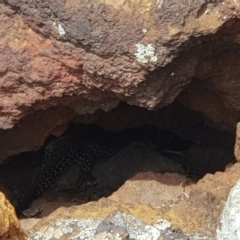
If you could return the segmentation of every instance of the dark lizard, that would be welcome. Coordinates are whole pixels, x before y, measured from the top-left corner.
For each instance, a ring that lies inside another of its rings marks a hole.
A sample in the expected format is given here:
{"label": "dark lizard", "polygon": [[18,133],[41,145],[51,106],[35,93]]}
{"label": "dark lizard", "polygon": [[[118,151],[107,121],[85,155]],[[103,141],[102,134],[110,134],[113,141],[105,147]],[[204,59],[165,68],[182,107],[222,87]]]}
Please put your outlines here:
{"label": "dark lizard", "polygon": [[91,172],[96,161],[100,158],[108,158],[115,154],[125,147],[129,145],[134,141],[148,143],[150,144],[158,150],[166,149],[177,150],[181,150],[179,147],[183,149],[190,147],[192,143],[179,137],[173,133],[165,130],[161,130],[155,127],[146,126],[135,129],[129,129],[119,133],[106,131],[97,129],[96,131],[85,131],[69,136],[63,136],[52,142],[46,146],[43,164],[37,172],[28,190],[24,195],[17,207],[17,212],[19,213],[23,210],[29,207],[30,204],[37,198],[64,173],[73,165],[77,163],[80,168],[79,182],[81,183],[86,181],[91,180]]}

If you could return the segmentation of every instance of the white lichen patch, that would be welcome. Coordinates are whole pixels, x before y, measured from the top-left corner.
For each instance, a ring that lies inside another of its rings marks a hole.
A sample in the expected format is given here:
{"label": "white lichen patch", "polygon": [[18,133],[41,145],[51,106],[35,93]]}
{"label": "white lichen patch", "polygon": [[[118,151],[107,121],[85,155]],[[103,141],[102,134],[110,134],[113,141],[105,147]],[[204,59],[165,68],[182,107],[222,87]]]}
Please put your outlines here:
{"label": "white lichen patch", "polygon": [[221,221],[221,225],[220,229],[217,230],[217,239],[220,240],[239,240],[240,238],[240,182],[239,180],[235,187],[232,188],[229,195],[224,209],[222,214]]}
{"label": "white lichen patch", "polygon": [[60,35],[65,35],[66,33],[64,29],[61,25],[62,24],[58,24],[58,30]]}
{"label": "white lichen patch", "polygon": [[27,238],[30,240],[53,240],[67,239],[71,240],[88,239],[94,239],[94,234],[98,226],[103,219],[95,219],[97,220],[89,219],[66,219],[66,220],[54,222],[50,224],[50,226],[45,230],[41,232],[37,232]]}
{"label": "white lichen patch", "polygon": [[151,62],[153,63],[157,62],[158,59],[156,55],[155,54],[155,47],[151,44],[149,44],[146,46],[140,43],[138,43],[137,45],[136,43],[137,51],[135,54],[136,57],[138,62],[143,63],[147,63]]}

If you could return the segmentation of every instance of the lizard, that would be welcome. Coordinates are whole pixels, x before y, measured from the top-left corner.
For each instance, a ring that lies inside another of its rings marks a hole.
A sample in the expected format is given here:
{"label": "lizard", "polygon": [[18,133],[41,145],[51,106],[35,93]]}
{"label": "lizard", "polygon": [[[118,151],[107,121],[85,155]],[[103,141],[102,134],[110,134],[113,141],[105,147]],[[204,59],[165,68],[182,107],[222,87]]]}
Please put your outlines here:
{"label": "lizard", "polygon": [[187,148],[191,146],[192,142],[181,138],[175,134],[169,131],[150,126],[145,126],[132,129],[127,129],[121,132],[113,132],[97,129],[97,131],[90,131],[86,130],[82,132],[81,131],[71,135],[64,135],[46,145],[43,163],[37,171],[27,191],[26,191],[17,207],[17,212],[19,213],[25,209],[47,189],[73,165],[77,163],[80,168],[80,173],[78,183],[80,185],[88,181],[93,182],[93,177],[90,175],[96,161],[101,158],[108,158],[115,154],[135,141],[150,144],[158,150],[179,150]]}

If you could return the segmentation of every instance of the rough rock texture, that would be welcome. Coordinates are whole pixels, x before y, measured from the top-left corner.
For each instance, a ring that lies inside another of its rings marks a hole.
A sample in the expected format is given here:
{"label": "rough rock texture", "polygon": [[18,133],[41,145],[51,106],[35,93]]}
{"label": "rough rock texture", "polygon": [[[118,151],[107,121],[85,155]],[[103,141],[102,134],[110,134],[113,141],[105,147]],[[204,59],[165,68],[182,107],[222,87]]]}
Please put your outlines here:
{"label": "rough rock texture", "polygon": [[[166,157],[165,157],[158,152],[152,148],[144,146],[143,144],[134,143],[129,146],[123,149],[115,155],[108,159],[104,159],[97,162],[92,173],[95,178],[97,179],[99,191],[105,190],[103,191],[110,194],[115,191],[124,184],[125,181],[131,178],[138,173],[141,172],[170,173],[176,173],[184,175],[184,170],[181,165]],[[135,189],[133,185],[133,189]]]}
{"label": "rough rock texture", "polygon": [[231,188],[235,185],[238,180],[240,172],[240,166],[238,164],[229,169],[226,173],[217,172],[216,174],[208,174],[196,184],[192,184],[184,177],[172,174],[156,175],[148,174],[138,175],[125,183],[119,190],[109,197],[109,199],[119,202],[136,205],[141,204],[150,204],[155,209],[160,209],[164,213],[161,217],[168,219],[175,227],[179,228],[188,233],[200,233],[206,235],[214,235],[218,224],[217,220],[220,215]]}
{"label": "rough rock texture", "polygon": [[28,116],[22,121],[12,129],[7,131],[0,130],[0,153],[1,151],[0,158],[2,160],[9,156],[11,156],[22,152],[34,150],[39,149],[39,147],[43,145],[46,138],[51,134],[56,136],[60,136],[67,127],[67,122],[74,116],[74,112],[70,109],[66,108],[55,108],[44,111],[38,111],[37,114],[32,114]]}
{"label": "rough rock texture", "polygon": [[[190,236],[193,234],[196,240],[196,232],[201,236],[206,236],[206,239],[215,239],[217,227],[220,227],[220,217],[228,197],[231,188],[235,186],[240,177],[240,165],[238,163],[226,169],[225,173],[219,172],[215,174],[208,174],[195,185],[185,178],[172,174],[159,174],[141,173],[126,182],[121,188],[108,198],[103,198],[98,201],[93,201],[85,204],[59,208],[47,217],[43,219],[34,226],[32,232],[45,231],[49,226],[49,224],[66,219],[70,219],[104,218],[115,210],[119,210],[129,214],[141,220],[146,224],[151,225],[155,224],[160,219],[166,219],[171,222],[174,228],[179,229]],[[165,194],[155,194],[159,189],[164,189]],[[64,202],[58,202],[58,206],[64,206]],[[42,202],[42,206],[49,204],[46,201]],[[174,196],[173,200],[170,198]],[[151,191],[149,188],[151,185]],[[135,197],[137,194],[138,198]]]}
{"label": "rough rock texture", "polygon": [[[201,84],[203,88],[197,89],[197,93],[205,92],[208,97],[212,96],[216,97],[209,107],[203,102],[198,108],[204,112],[215,121],[231,125],[235,121],[235,117],[240,109],[237,92],[239,88],[237,61],[239,20],[239,2],[234,0],[220,1],[180,1],[176,2],[148,0],[138,2],[132,1],[75,1],[71,0],[47,1],[25,1],[5,0],[0,3],[0,19],[1,23],[0,42],[1,106],[0,128],[7,129],[13,127],[20,119],[40,109],[47,109],[53,106],[68,106],[72,108],[79,114],[92,113],[98,109],[108,110],[115,107],[121,99],[130,104],[152,109],[163,107],[170,103],[183,91],[194,77],[198,80],[192,85],[195,90],[197,84]],[[196,103],[201,100],[197,98],[191,103],[191,107],[196,108]],[[231,113],[231,117],[227,118],[225,113]],[[208,91],[204,91],[205,86],[209,86]]]}
{"label": "rough rock texture", "polygon": [[129,204],[148,204],[154,208],[163,208],[166,206],[172,207],[177,203],[185,199],[189,195],[190,187],[185,190],[185,184],[189,185],[193,182],[187,180],[185,176],[182,176],[176,173],[171,173],[159,174],[148,172],[150,173],[146,173],[138,174],[134,177],[129,180],[119,189],[108,198],[113,201]]}
{"label": "rough rock texture", "polygon": [[[180,164],[175,162],[168,158],[163,156],[155,150],[142,144],[133,143],[110,158],[102,159],[97,162],[92,172],[92,175],[98,184],[93,187],[87,187],[85,191],[77,186],[76,183],[80,175],[78,164],[73,164],[66,173],[64,173],[56,182],[52,181],[53,185],[48,189],[46,189],[43,195],[36,198],[31,211],[24,211],[24,215],[30,217],[37,215],[40,211],[37,209],[42,209],[40,217],[46,216],[53,211],[54,204],[49,204],[49,202],[61,201],[56,207],[61,206],[61,202],[66,202],[68,206],[74,205],[78,203],[84,203],[90,200],[96,200],[102,197],[106,197],[110,195],[125,183],[124,182],[139,172],[147,172],[151,171],[157,173],[167,173],[165,172],[184,174],[184,171]],[[16,163],[9,166],[10,171],[5,168],[0,168],[0,189],[9,193],[8,197],[17,208],[18,210],[19,200],[21,203],[22,194],[26,194],[26,188],[28,188],[38,169],[38,165],[29,166],[25,160],[28,156],[24,155],[23,159],[18,159],[19,165]],[[158,185],[152,186],[155,192],[155,196],[165,189]],[[181,188],[176,187],[176,191],[175,195],[169,195],[168,200],[172,197],[182,195]],[[186,178],[177,175],[177,177],[173,176],[173,182],[178,180],[179,184]],[[171,174],[166,179],[167,182],[171,180]],[[33,162],[33,156],[30,156],[29,162]],[[155,204],[159,204],[163,198],[160,198]],[[150,191],[148,196],[153,199],[153,197]],[[47,199],[47,204],[45,203]]]}
{"label": "rough rock texture", "polygon": [[234,154],[237,161],[240,162],[240,122],[238,122],[236,130],[236,137],[234,149]]}
{"label": "rough rock texture", "polygon": [[236,240],[240,239],[240,188],[240,183],[238,180],[238,182],[234,188],[232,188],[225,206],[221,219],[221,225],[217,232],[217,234],[218,240],[226,240],[230,239],[232,240]]}
{"label": "rough rock texture", "polygon": [[[239,56],[240,4],[238,0],[214,1],[188,1],[146,0],[140,1],[78,0],[52,0],[32,1],[0,0],[0,143],[0,160],[18,153],[39,148],[49,134],[59,135],[66,128],[66,124],[77,115],[92,114],[98,110],[109,111],[118,105],[120,101],[151,110],[159,109],[173,102],[177,97],[181,103],[188,107],[202,112],[219,126],[232,130],[240,116],[239,92],[240,88],[239,75]],[[171,210],[164,213],[165,217],[187,232],[198,232],[213,236],[217,225],[216,221],[225,202],[229,191],[239,177],[239,165],[235,165],[232,169],[225,173],[218,173],[206,176],[203,180],[199,181],[195,190],[186,195],[188,201],[181,201],[173,206]],[[143,211],[142,217],[156,220],[160,210],[147,207],[148,211]],[[94,208],[95,203],[91,203],[88,210]],[[182,217],[189,216],[188,222]],[[101,214],[105,213],[101,208]]]}
{"label": "rough rock texture", "polygon": [[17,218],[16,215],[15,211],[13,207],[5,197],[5,196],[1,191],[0,193],[0,238],[3,240],[11,239],[12,240],[22,240],[26,239],[26,237],[21,228]]}
{"label": "rough rock texture", "polygon": [[177,239],[182,240],[189,240],[189,238],[185,235],[180,232],[175,231],[171,228],[171,224],[167,221],[161,220],[153,226],[146,225],[142,221],[124,213],[119,211],[115,211],[104,219],[88,219],[84,220],[76,219],[71,219],[65,220],[50,224],[49,228],[44,231],[40,231],[33,234],[28,238],[31,240],[37,239],[40,240],[44,239],[46,240],[69,239],[73,240],[77,239],[102,240],[104,239],[109,240],[126,240],[130,239],[135,240],[143,240],[147,239],[156,240],[160,239],[165,240]]}

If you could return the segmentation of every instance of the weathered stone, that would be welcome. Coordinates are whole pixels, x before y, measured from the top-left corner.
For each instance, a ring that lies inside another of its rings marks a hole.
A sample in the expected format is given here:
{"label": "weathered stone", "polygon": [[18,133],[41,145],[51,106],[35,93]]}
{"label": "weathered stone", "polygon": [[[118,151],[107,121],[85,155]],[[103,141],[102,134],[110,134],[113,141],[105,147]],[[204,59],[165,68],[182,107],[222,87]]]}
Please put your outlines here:
{"label": "weathered stone", "polygon": [[[219,126],[232,129],[240,115],[238,70],[235,66],[237,62],[239,21],[237,19],[240,13],[238,2],[233,0],[211,2],[207,1],[177,1],[177,2],[146,0],[140,2],[130,1],[63,1],[20,1],[6,0],[0,2],[0,19],[1,23],[0,38],[0,129],[9,129],[21,123],[30,114],[38,114],[39,110],[49,110],[54,107],[71,108],[77,115],[91,114],[100,109],[107,111],[117,106],[120,101],[152,110],[161,108],[171,103],[181,93],[180,100],[188,107],[203,112]],[[32,139],[28,147],[11,147],[16,150],[3,150],[4,157],[39,147],[54,126],[52,124],[42,137]],[[60,121],[65,125],[69,119],[63,116]],[[42,129],[44,123],[38,122],[38,128]],[[13,136],[10,141],[15,141]]]}
{"label": "weathered stone", "polygon": [[[172,173],[158,174],[149,172],[147,173],[140,173],[135,176],[129,180],[121,187],[108,198],[114,201],[123,203],[136,205],[141,204],[148,204],[152,207],[157,209],[159,208],[163,208],[166,206],[172,206],[181,201],[185,199],[189,194],[190,188],[184,191],[185,186],[188,181],[185,176],[182,176],[176,173]],[[190,180],[188,184],[192,183]]]}
{"label": "weathered stone", "polygon": [[216,230],[219,225],[219,220],[229,194],[230,190],[235,186],[239,179],[240,173],[240,166],[238,163],[230,167],[224,172],[217,172],[214,174],[208,174],[203,177],[196,185],[191,191],[189,195],[188,201],[184,202],[180,202],[180,204],[174,206],[167,214],[168,215],[167,219],[176,227],[181,229],[185,232],[197,232],[206,235],[213,236],[216,234]]}
{"label": "weathered stone", "polygon": [[[129,146],[123,149],[115,155],[106,161],[106,159],[101,160],[97,162],[94,169],[92,173],[97,180],[100,193],[103,190],[110,194],[115,191],[124,184],[127,180],[131,178],[138,173],[143,171],[147,172],[163,173],[169,172],[170,173],[176,173],[184,175],[184,171],[181,165],[175,162],[170,159],[163,156],[155,150],[138,143],[134,143]],[[137,189],[133,186],[129,186],[129,190],[132,189],[136,190],[136,195],[132,196],[140,199],[140,191],[138,196],[137,192],[141,189]],[[157,180],[154,178],[155,174],[151,175],[150,173],[147,176],[148,179]],[[144,179],[145,175],[141,176],[138,176],[140,181]],[[151,189],[156,187],[153,182]],[[158,193],[164,189],[159,188]]]}
{"label": "weathered stone", "polygon": [[[239,110],[237,96],[228,95],[233,90],[239,89],[235,77],[231,84],[227,81],[214,81],[222,74],[219,70],[216,77],[209,80],[208,74],[213,74],[214,69],[225,69],[218,67],[226,63],[216,62],[214,51],[208,52],[213,43],[217,45],[216,49],[227,48],[229,56],[234,58],[236,51],[233,47],[237,48],[237,31],[238,21],[233,19],[239,14],[238,2],[229,0],[224,2],[218,1],[212,3],[201,1],[184,1],[171,4],[167,1],[144,1],[140,3],[136,2],[96,1],[92,2],[78,1],[69,1],[43,1],[39,3],[32,1],[5,1],[1,5],[1,30],[0,34],[1,50],[0,66],[1,78],[1,113],[0,126],[5,129],[10,128],[23,117],[39,109],[47,109],[53,106],[70,106],[80,114],[93,112],[100,108],[108,110],[116,106],[120,100],[149,109],[159,108],[172,102],[183,89],[190,83],[192,78],[207,79],[206,83],[215,82],[211,90],[216,92],[225,89],[220,98],[224,106],[232,106],[232,113]],[[222,59],[228,59],[229,65],[228,71],[233,75],[237,77],[237,71],[232,71],[231,61],[222,54]],[[206,58],[211,58],[210,67],[206,68]],[[228,124],[227,119],[220,119]],[[224,37],[227,32],[230,37]]]}
{"label": "weathered stone", "polygon": [[126,240],[130,239],[135,240],[142,240],[149,239],[156,240],[160,239],[165,240],[169,240],[173,239],[178,240],[191,240],[187,236],[183,234],[179,231],[175,231],[171,226],[169,222],[165,220],[160,220],[155,224],[153,226],[147,225],[140,220],[134,217],[122,212],[118,211],[114,211],[104,219],[71,219],[63,220],[56,222],[49,223],[49,225],[47,228],[43,228],[36,232],[32,234],[30,234],[29,239],[36,239],[40,240],[44,239],[48,240],[67,239],[79,239],[86,238],[90,240],[100,240],[104,239],[109,240]]}
{"label": "weathered stone", "polygon": [[0,129],[0,162],[4,159],[9,156],[15,155],[27,151],[36,150],[43,146],[45,139],[51,134],[57,136],[61,135],[66,128],[67,127],[66,123],[71,120],[75,113],[71,109],[67,108],[56,108],[52,109],[49,109],[45,111],[39,111],[35,114],[28,115],[25,119],[23,119],[20,123],[10,130],[6,131]]}
{"label": "weathered stone", "polygon": [[[220,225],[220,218],[229,194],[231,188],[235,186],[240,177],[240,165],[237,163],[223,172],[218,172],[214,174],[208,174],[196,184],[190,183],[185,177],[185,180],[172,174],[166,174],[161,176],[158,174],[141,173],[130,179],[117,191],[113,195],[108,198],[103,198],[98,201],[93,201],[79,206],[63,207],[59,208],[31,229],[35,232],[48,227],[50,223],[71,218],[83,219],[100,217],[98,218],[104,218],[115,210],[119,210],[131,215],[141,220],[145,223],[151,225],[155,224],[160,219],[166,219],[171,222],[174,228],[179,229],[184,233],[189,235],[193,239],[214,239],[216,236],[216,230]],[[162,194],[155,191],[162,189]],[[175,191],[179,192],[178,197]],[[59,205],[66,205],[60,202]],[[175,196],[172,201],[171,196]],[[45,201],[45,205],[50,204]],[[129,185],[132,186],[130,191]],[[165,197],[164,201],[160,200]],[[166,198],[167,194],[169,198]]]}
{"label": "weathered stone", "polygon": [[236,132],[236,137],[234,149],[234,154],[237,161],[240,162],[240,122],[237,123]]}
{"label": "weathered stone", "polygon": [[220,240],[228,240],[226,239],[236,240],[240,239],[240,214],[239,216],[240,210],[240,197],[239,199],[240,193],[240,183],[238,180],[238,183],[232,189],[230,193],[221,217],[221,225],[218,230],[217,233],[217,239]]}
{"label": "weathered stone", "polygon": [[26,239],[26,235],[23,232],[17,219],[15,211],[13,207],[5,197],[5,196],[1,191],[0,194],[0,238],[3,240],[11,239],[14,240],[24,240]]}
{"label": "weathered stone", "polygon": [[[8,156],[39,148],[50,134],[60,135],[66,127],[67,123],[77,115],[92,114],[100,109],[108,111],[117,106],[121,101],[150,110],[158,109],[170,104],[178,97],[179,101],[189,108],[202,112],[219,127],[233,130],[240,116],[239,81],[239,56],[240,5],[238,0],[214,1],[157,1],[153,0],[133,1],[115,1],[99,0],[91,1],[55,0],[45,1],[1,0],[0,5],[0,136],[0,159],[2,160]],[[109,199],[83,205],[77,211],[74,207],[65,215],[72,216],[74,211],[87,215],[94,209],[92,214],[105,216],[117,208],[122,208],[148,221],[152,221],[164,216],[186,232],[199,232],[210,236],[214,234],[219,216],[230,190],[239,178],[239,165],[237,164],[224,173],[209,174],[198,182],[194,191],[187,192],[187,187],[182,193],[189,201],[175,202],[171,210],[161,210],[140,204],[136,209],[126,203],[115,205]],[[239,161],[239,135],[237,130],[237,139],[235,147],[235,155]],[[151,204],[150,199],[142,197],[141,200],[146,204]],[[183,219],[189,211],[189,224]],[[91,116],[85,119],[88,124],[91,120]],[[134,202],[140,199],[127,199]],[[63,212],[58,212],[60,219]]]}

